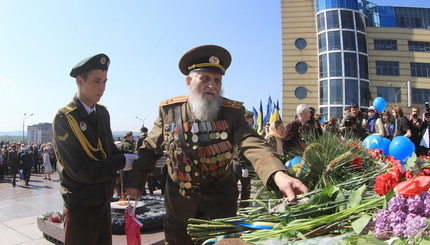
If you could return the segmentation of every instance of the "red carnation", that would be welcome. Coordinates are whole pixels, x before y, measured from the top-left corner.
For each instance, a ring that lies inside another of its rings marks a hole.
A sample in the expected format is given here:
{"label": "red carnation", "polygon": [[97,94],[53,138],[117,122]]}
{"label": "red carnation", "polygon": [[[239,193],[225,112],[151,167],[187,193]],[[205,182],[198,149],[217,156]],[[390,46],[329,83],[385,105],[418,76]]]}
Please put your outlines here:
{"label": "red carnation", "polygon": [[354,155],[354,158],[351,163],[350,166],[352,169],[356,170],[360,168],[361,168],[362,160],[362,159],[357,156]]}
{"label": "red carnation", "polygon": [[384,174],[377,176],[375,186],[374,184],[374,189],[377,194],[381,194],[384,195],[390,191],[390,189],[397,185],[399,183],[399,179],[394,175],[390,173],[385,173],[387,174]]}

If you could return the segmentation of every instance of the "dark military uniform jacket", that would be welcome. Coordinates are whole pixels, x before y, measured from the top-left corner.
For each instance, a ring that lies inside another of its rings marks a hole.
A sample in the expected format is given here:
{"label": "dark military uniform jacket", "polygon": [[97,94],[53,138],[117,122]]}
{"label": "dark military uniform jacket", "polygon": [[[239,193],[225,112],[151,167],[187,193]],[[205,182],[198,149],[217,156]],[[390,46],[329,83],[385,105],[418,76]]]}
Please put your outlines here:
{"label": "dark military uniform jacket", "polygon": [[55,151],[58,161],[58,167],[61,183],[61,191],[66,207],[74,206],[81,207],[99,207],[108,204],[112,198],[116,176],[116,172],[125,167],[125,158],[117,148],[114,143],[110,125],[110,117],[108,112],[104,106],[96,104],[96,116],[92,121],[76,95],[72,102],[58,111],[53,122],[53,131]]}
{"label": "dark military uniform jacket", "polygon": [[[273,172],[286,169],[262,137],[257,134],[255,130],[250,127],[244,117],[245,110],[242,104],[243,103],[223,98],[217,121],[203,122],[195,119],[187,102],[187,96],[180,96],[165,101],[160,104],[158,118],[155,122],[151,132],[138,150],[139,158],[134,164],[129,176],[128,186],[134,188],[141,188],[143,184],[139,174],[152,171],[155,167],[156,161],[163,153],[163,149],[166,149],[168,172],[173,182],[177,183],[184,194],[189,189],[199,186],[223,181],[223,177],[231,174],[231,162],[234,150],[233,146],[237,144],[247,159],[251,161],[257,173],[266,185]],[[180,107],[182,134],[185,141],[181,143],[181,132],[175,117],[175,107]]]}

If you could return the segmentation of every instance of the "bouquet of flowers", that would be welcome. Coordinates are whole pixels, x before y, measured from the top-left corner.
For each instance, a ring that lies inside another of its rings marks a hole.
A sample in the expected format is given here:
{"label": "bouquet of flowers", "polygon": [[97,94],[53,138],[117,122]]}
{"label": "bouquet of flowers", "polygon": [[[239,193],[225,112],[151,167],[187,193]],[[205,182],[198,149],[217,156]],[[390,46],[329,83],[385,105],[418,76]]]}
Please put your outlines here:
{"label": "bouquet of flowers", "polygon": [[62,223],[64,220],[64,215],[59,212],[47,212],[38,217],[38,219],[46,221],[49,221],[55,223]]}

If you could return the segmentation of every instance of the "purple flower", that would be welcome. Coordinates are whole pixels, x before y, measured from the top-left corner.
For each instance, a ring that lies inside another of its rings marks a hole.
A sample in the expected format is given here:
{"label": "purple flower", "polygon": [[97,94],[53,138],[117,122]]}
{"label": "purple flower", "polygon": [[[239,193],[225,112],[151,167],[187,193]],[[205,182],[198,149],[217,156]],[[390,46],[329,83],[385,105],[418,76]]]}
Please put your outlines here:
{"label": "purple flower", "polygon": [[413,214],[419,215],[423,215],[424,211],[424,203],[423,199],[424,199],[421,195],[418,195],[410,196],[406,201],[408,209],[409,212]]}
{"label": "purple flower", "polygon": [[403,232],[405,238],[409,238],[416,237],[424,231],[427,226],[426,218],[418,215],[413,214],[409,214],[406,219],[404,225],[405,223],[405,228]]}
{"label": "purple flower", "polygon": [[395,195],[397,196],[392,197],[388,203],[388,210],[391,212],[408,211],[408,209],[406,205],[406,200],[402,195],[398,194]]}
{"label": "purple flower", "polygon": [[374,233],[376,237],[383,239],[387,239],[389,238],[392,231],[390,223],[390,212],[387,210],[380,210],[376,215],[374,219]]}

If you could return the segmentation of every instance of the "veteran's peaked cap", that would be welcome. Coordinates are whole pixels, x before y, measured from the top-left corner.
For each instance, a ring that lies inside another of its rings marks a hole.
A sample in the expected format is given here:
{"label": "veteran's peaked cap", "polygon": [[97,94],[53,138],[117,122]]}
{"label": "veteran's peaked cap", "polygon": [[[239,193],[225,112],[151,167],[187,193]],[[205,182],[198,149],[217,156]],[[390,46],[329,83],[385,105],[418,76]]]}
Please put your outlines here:
{"label": "veteran's peaked cap", "polygon": [[208,70],[217,71],[224,75],[226,70],[230,66],[232,58],[229,52],[225,48],[215,45],[204,45],[193,48],[183,55],[179,62],[179,69],[184,75],[188,75],[192,70]]}

